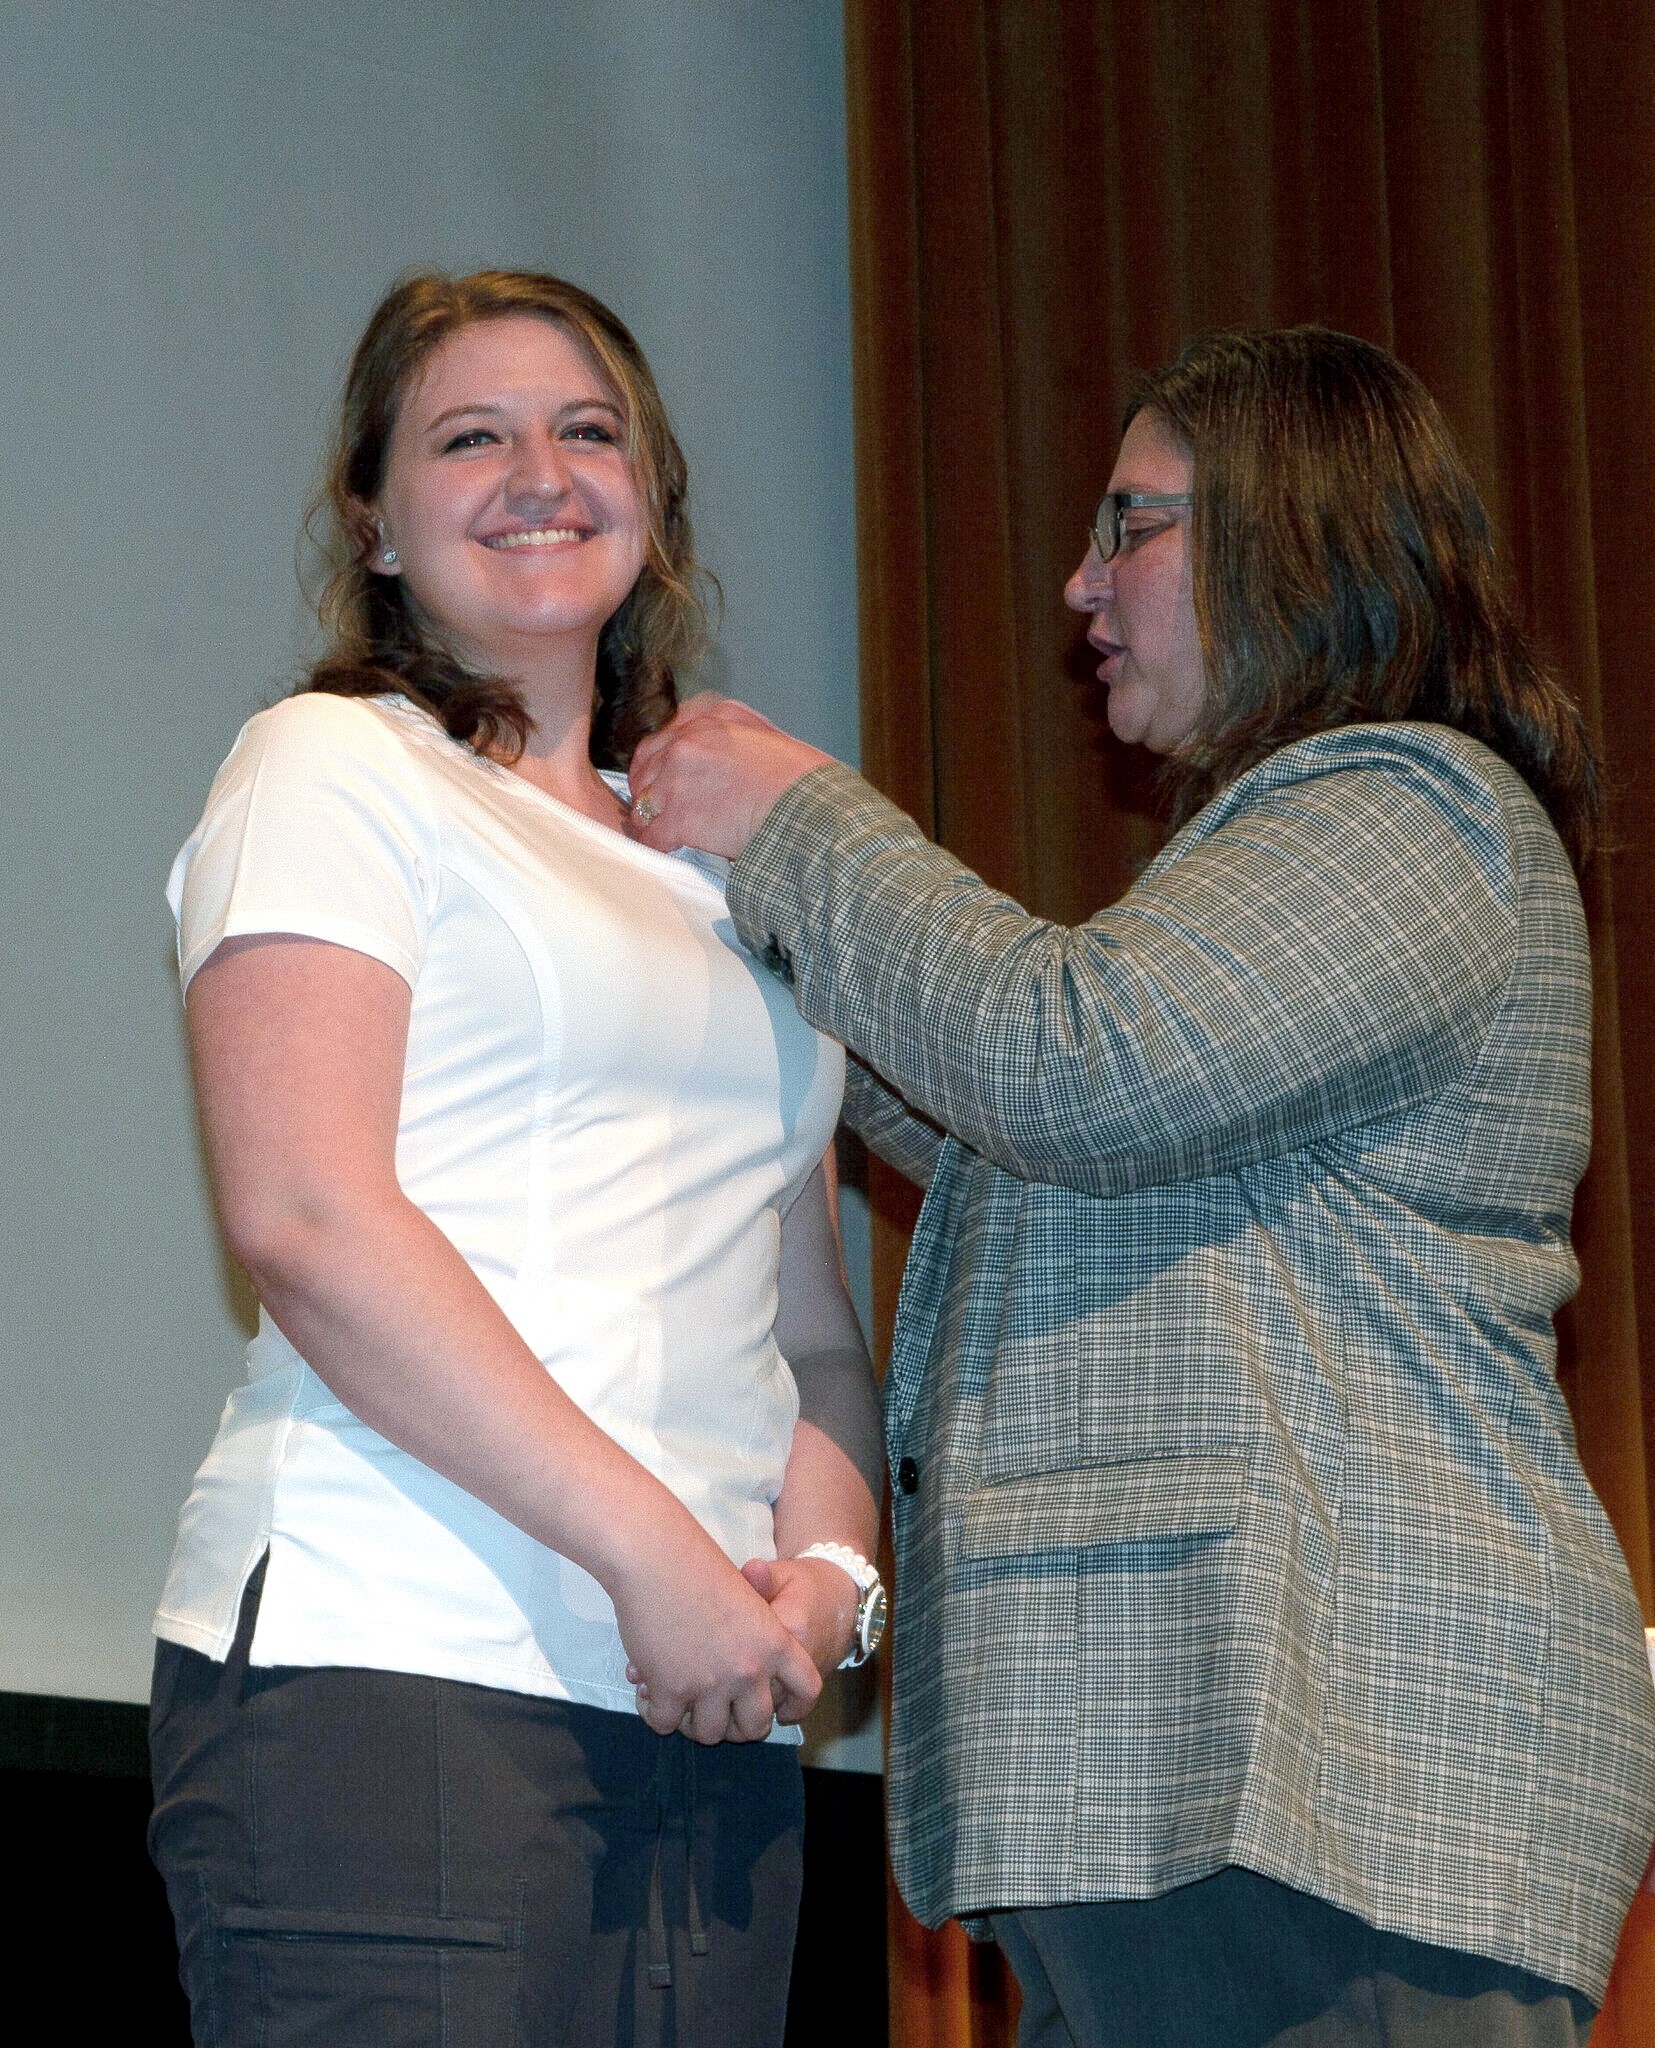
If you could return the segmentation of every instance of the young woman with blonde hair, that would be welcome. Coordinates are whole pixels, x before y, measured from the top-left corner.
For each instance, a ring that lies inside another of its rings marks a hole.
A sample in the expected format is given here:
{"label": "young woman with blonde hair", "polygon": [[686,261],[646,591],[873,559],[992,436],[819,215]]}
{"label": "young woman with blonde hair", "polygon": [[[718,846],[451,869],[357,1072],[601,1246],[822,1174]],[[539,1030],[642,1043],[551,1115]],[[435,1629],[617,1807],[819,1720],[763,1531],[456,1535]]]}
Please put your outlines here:
{"label": "young woman with blonde hair", "polygon": [[878,1627],[873,1386],[837,1257],[824,1155],[837,1117],[843,1060],[729,938],[718,862],[662,856],[633,837],[623,766],[638,736],[663,721],[703,632],[681,454],[637,343],[606,307],[557,278],[494,272],[408,279],[378,307],[354,356],[315,527],[333,564],[321,609],[332,643],[304,689],[245,726],[171,877],[201,1125],[225,1238],[259,1291],[261,1327],[185,1510],[156,1626],[154,1851],[171,1895],[198,2041],[225,2044],[779,2041],[800,1875],[801,1790],[792,1732],[834,1664],[866,1654]]}

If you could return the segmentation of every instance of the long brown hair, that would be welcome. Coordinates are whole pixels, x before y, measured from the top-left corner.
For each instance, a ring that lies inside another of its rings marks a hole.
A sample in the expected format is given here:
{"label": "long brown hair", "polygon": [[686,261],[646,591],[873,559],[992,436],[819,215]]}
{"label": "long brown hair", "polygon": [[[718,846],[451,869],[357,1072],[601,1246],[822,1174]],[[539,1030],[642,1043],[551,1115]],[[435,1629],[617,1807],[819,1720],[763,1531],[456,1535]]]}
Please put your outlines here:
{"label": "long brown hair", "polygon": [[307,513],[305,529],[320,565],[313,602],[330,644],[300,688],[351,696],[399,693],[433,712],[453,738],[509,759],[521,752],[533,724],[519,689],[509,678],[474,675],[424,629],[400,579],[371,572],[376,536],[365,509],[378,497],[398,405],[421,366],[446,337],[467,326],[509,315],[530,314],[556,323],[587,354],[626,418],[628,452],[647,514],[646,563],[630,594],[599,635],[591,755],[600,766],[624,766],[639,738],[667,721],[677,701],[675,676],[700,658],[709,631],[703,591],[717,586],[696,561],[687,504],[687,468],[647,361],[625,324],[597,299],[566,280],[535,273],[484,271],[455,279],[433,269],[406,276],[377,306],[352,357],[322,481]]}
{"label": "long brown hair", "polygon": [[1421,720],[1449,725],[1482,741],[1516,768],[1541,800],[1578,867],[1590,857],[1600,801],[1596,765],[1578,705],[1537,662],[1512,612],[1479,496],[1439,409],[1418,379],[1380,347],[1324,328],[1302,327],[1272,333],[1216,332],[1190,342],[1174,363],[1140,381],[1126,417],[1152,410],[1193,456],[1193,597],[1208,683],[1207,709],[1170,769],[1181,819],[1272,750],[1321,730],[1364,721]]}

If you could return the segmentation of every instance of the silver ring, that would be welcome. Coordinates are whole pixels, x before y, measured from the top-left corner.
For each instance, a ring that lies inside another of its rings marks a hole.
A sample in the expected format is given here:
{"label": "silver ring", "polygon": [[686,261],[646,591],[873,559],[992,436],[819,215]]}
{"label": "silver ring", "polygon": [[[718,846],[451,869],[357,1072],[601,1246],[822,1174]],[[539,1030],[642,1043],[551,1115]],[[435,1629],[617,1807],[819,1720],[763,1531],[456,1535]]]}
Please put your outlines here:
{"label": "silver ring", "polygon": [[639,825],[648,826],[659,814],[659,807],[647,791],[635,798],[632,807],[632,816]]}

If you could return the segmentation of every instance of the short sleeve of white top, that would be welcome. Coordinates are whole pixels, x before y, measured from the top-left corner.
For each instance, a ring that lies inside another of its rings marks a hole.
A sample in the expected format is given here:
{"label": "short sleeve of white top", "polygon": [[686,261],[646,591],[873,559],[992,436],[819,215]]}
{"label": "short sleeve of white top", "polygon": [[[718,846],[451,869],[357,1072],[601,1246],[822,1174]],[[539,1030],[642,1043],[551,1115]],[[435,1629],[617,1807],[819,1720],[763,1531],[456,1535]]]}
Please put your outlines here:
{"label": "short sleeve of white top", "polygon": [[[734,1561],[774,1554],[772,1518],[797,1416],[797,1389],[773,1341],[780,1221],[832,1136],[843,1081],[842,1051],[803,1023],[786,993],[741,946],[725,913],[720,862],[657,854],[597,825],[452,740],[412,705],[309,694],[284,701],[245,726],[169,879],[184,985],[224,938],[296,933],[382,960],[413,992],[395,1164],[403,1190],[447,1235],[550,1373],[590,1416],[678,1495]],[[265,1316],[184,1509],[155,1632],[222,1660],[249,1572],[267,1549],[270,1561],[251,1653],[255,1664],[344,1664],[408,1670],[632,1711],[613,1607],[596,1581],[354,1418]]]}

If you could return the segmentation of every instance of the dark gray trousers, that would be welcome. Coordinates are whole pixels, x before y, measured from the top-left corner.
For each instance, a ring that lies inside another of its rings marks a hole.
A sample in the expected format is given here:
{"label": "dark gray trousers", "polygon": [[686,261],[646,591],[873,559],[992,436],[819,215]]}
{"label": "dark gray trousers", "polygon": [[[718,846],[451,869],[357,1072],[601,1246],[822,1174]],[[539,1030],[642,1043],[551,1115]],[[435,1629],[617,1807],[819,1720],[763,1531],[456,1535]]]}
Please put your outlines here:
{"label": "dark gray trousers", "polygon": [[1154,1900],[1080,1904],[992,1915],[993,1931],[1019,1981],[1023,1999],[1018,2048],[1352,2048],[1584,2048],[1596,2013],[1581,1995],[1505,1964],[1379,1932],[1354,1915],[1242,1869],[1231,1868]]}
{"label": "dark gray trousers", "polygon": [[431,1678],[372,1670],[248,1666],[256,1581],[224,1665],[172,1644],[159,1645],[152,1706],[153,1856],[168,1886],[198,2048],[742,2048],[777,2048],[782,2039],[802,1866],[803,1789],[795,1750],[760,1744],[702,1749],[680,1736],[662,1738],[628,1715]]}

